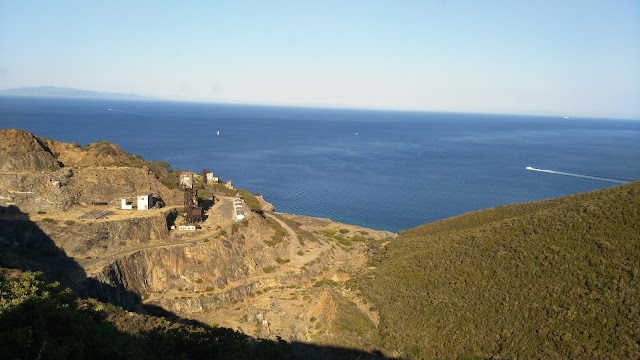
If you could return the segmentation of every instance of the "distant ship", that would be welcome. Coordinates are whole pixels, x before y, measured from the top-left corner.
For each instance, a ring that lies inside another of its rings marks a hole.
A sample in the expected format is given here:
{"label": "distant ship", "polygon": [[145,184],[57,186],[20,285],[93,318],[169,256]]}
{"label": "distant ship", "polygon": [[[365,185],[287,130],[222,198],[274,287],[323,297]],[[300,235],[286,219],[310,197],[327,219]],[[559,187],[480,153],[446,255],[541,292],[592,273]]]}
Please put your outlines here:
{"label": "distant ship", "polygon": [[220,131],[218,130],[216,134],[217,135],[219,136],[220,135]]}
{"label": "distant ship", "polygon": [[568,119],[569,117],[568,116],[564,116],[564,119]]}

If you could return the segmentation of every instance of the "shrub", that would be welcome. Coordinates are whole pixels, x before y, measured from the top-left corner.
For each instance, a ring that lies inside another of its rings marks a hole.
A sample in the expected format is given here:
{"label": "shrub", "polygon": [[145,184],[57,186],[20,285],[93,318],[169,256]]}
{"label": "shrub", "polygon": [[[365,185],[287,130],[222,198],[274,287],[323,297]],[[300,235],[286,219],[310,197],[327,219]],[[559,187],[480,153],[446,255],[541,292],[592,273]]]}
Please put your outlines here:
{"label": "shrub", "polygon": [[241,189],[237,191],[242,197],[245,202],[249,207],[252,210],[261,210],[261,206],[259,200],[247,190],[245,189]]}
{"label": "shrub", "polygon": [[338,283],[330,279],[324,279],[317,281],[314,285],[314,287],[331,286],[337,286],[338,284]]}
{"label": "shrub", "polygon": [[341,244],[348,247],[352,246],[352,240],[348,238],[343,237],[339,235],[335,235],[334,238]]}
{"label": "shrub", "polygon": [[267,266],[262,269],[263,271],[263,272],[267,273],[271,273],[275,271],[275,267],[271,265]]}
{"label": "shrub", "polygon": [[272,218],[267,218],[267,220],[272,228],[274,229],[275,233],[276,234],[272,235],[271,240],[267,240],[263,241],[268,245],[271,246],[275,246],[283,241],[284,236],[286,233],[284,229],[277,221],[270,219]]}
{"label": "shrub", "polygon": [[322,234],[328,237],[332,237],[336,234],[335,230],[327,229],[321,231]]}
{"label": "shrub", "polygon": [[363,236],[359,235],[355,235],[350,238],[353,241],[364,242],[368,239]]}

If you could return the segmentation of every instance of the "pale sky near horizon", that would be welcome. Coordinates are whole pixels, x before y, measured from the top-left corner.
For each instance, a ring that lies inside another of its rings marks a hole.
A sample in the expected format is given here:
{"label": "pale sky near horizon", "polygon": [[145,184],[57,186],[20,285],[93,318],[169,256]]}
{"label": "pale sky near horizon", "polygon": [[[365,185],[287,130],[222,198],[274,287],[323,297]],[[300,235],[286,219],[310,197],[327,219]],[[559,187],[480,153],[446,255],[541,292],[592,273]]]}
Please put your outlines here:
{"label": "pale sky near horizon", "polygon": [[438,111],[539,114],[640,119],[640,1],[634,0],[543,0],[481,1],[477,0],[371,1],[105,1],[0,1],[0,89],[49,85],[101,91],[132,93],[168,99],[271,104],[335,106]]}

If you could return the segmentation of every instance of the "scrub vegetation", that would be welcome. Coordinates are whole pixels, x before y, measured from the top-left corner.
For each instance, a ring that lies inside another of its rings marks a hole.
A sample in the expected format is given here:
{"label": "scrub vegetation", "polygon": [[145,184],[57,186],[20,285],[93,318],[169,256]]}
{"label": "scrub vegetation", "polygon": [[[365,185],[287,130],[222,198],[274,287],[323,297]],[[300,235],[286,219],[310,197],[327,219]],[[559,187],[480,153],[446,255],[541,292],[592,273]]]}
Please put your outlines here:
{"label": "scrub vegetation", "polygon": [[249,207],[251,210],[256,211],[261,210],[261,205],[257,198],[248,191],[249,190],[243,189],[239,189],[238,192],[245,202]]}
{"label": "scrub vegetation", "polygon": [[189,325],[171,322],[162,318],[128,313],[120,308],[91,299],[81,299],[68,289],[64,289],[55,283],[47,283],[40,273],[27,272],[21,273],[0,268],[0,347],[4,359],[149,359],[260,358],[284,358],[293,357],[292,348],[286,342],[255,339],[233,330],[200,324]]}
{"label": "scrub vegetation", "polygon": [[277,213],[272,213],[272,215],[282,221],[294,231],[297,235],[300,243],[304,245],[309,241],[314,242],[318,242],[318,239],[310,232],[302,228],[300,223],[292,219],[290,219]]}
{"label": "scrub vegetation", "polygon": [[271,219],[272,218],[266,218],[266,219],[269,224],[273,229],[275,231],[274,235],[272,235],[270,240],[264,240],[263,242],[269,246],[275,246],[283,241],[284,237],[286,233],[285,229],[276,221]]}
{"label": "scrub vegetation", "polygon": [[370,264],[378,267],[349,283],[371,301],[380,314],[379,332],[385,353],[416,358],[453,358],[457,357],[486,358],[640,358],[640,206],[640,183],[636,182],[613,188],[541,202],[508,206],[475,212],[401,232],[397,239],[374,251]]}

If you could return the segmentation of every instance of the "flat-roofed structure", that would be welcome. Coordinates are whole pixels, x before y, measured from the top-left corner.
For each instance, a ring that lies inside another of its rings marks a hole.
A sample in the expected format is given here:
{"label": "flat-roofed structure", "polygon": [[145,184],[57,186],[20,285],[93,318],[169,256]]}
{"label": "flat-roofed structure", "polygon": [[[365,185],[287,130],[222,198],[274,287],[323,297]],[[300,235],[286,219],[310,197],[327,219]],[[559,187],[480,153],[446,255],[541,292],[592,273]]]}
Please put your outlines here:
{"label": "flat-roofed structure", "polygon": [[145,194],[141,194],[137,195],[137,209],[140,210],[148,210],[152,208],[154,204],[153,201],[153,194],[151,193],[143,193]]}

